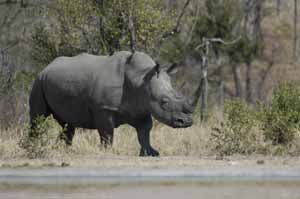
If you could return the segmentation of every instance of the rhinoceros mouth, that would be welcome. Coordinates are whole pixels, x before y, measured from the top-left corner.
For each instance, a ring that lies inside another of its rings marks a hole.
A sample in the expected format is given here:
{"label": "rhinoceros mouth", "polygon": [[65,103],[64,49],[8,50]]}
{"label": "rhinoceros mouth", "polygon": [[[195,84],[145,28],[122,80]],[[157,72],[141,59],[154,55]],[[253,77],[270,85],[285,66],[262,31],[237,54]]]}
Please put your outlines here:
{"label": "rhinoceros mouth", "polygon": [[193,120],[191,119],[175,118],[177,119],[174,119],[172,123],[174,123],[171,125],[175,128],[186,128],[192,126],[193,122]]}

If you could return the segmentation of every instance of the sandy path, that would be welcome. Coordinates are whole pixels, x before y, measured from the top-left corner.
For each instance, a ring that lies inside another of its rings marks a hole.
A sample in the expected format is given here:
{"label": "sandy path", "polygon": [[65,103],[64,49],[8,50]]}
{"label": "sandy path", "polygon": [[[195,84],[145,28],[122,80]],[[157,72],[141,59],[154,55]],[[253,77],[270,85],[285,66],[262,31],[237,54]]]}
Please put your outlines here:
{"label": "sandy path", "polygon": [[195,199],[202,198],[219,199],[223,198],[238,199],[300,199],[300,173],[299,167],[277,167],[269,168],[264,166],[248,167],[235,166],[224,166],[216,168],[203,168],[199,169],[195,168],[168,169],[156,168],[126,168],[122,169],[94,168],[36,168],[0,169],[0,199],[24,199],[35,198],[39,199],[48,198],[54,199],[67,198],[77,199],[81,198],[94,199],[113,199],[117,198],[128,199],[136,198],[151,199],[164,199],[168,198],[177,199]]}
{"label": "sandy path", "polygon": [[233,199],[237,198],[276,199],[300,199],[300,158],[232,157],[217,161],[215,157],[173,157],[147,158],[116,156],[75,156],[52,159],[36,160],[0,160],[0,198],[10,199],[49,198],[57,199],[64,198],[77,199],[81,198],[100,199],[121,198],[166,199],[164,198],[180,199],[184,198],[191,199],[206,198],[215,199],[228,198]]}
{"label": "sandy path", "polygon": [[0,160],[0,168],[20,168],[24,167],[29,168],[52,167],[59,167],[63,166],[75,168],[118,168],[122,169],[127,168],[156,168],[167,169],[174,168],[172,169],[181,168],[196,168],[200,169],[204,168],[235,167],[253,167],[280,168],[284,167],[287,168],[300,167],[300,157],[275,157],[253,156],[248,157],[240,156],[235,156],[223,158],[222,159],[214,157],[185,157],[175,156],[154,158],[148,157],[123,156],[111,155],[93,155],[88,156],[84,155],[80,155],[76,156],[72,155],[72,157],[66,156],[44,159],[18,159]]}

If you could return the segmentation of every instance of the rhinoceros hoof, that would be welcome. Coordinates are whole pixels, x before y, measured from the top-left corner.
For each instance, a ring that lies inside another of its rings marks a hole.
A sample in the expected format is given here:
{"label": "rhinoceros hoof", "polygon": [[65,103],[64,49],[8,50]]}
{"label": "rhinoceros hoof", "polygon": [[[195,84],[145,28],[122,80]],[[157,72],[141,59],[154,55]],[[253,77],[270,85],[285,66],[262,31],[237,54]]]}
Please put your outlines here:
{"label": "rhinoceros hoof", "polygon": [[144,149],[146,148],[141,148],[140,155],[141,156],[145,157],[146,156],[151,156],[155,157],[159,156],[159,152],[156,150],[152,148]]}

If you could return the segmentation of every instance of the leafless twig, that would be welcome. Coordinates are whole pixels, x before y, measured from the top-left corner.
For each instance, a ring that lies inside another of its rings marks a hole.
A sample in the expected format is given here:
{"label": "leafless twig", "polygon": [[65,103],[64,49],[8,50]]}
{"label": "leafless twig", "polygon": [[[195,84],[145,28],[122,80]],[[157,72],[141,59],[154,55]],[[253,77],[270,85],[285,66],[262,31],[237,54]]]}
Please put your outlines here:
{"label": "leafless twig", "polygon": [[134,52],[135,52],[136,48],[137,48],[136,43],[137,42],[136,37],[136,33],[134,21],[132,16],[129,16],[128,19],[128,28],[130,33],[130,37],[131,51]]}
{"label": "leafless twig", "polygon": [[234,44],[240,40],[241,38],[242,37],[238,37],[238,38],[232,41],[228,42],[226,42],[220,38],[203,38],[203,43],[202,43],[195,48],[195,50],[199,50],[199,49],[204,47],[208,44],[207,43],[211,44],[209,43],[220,43],[226,45],[230,45]]}
{"label": "leafless twig", "polygon": [[181,21],[185,13],[186,9],[190,3],[191,1],[192,0],[187,0],[184,5],[183,9],[181,10],[180,14],[177,19],[175,27],[171,30],[173,31],[167,32],[163,35],[161,40],[160,42],[161,44],[161,41],[172,35],[176,34],[174,33],[179,33],[180,31],[179,26],[180,28]]}
{"label": "leafless twig", "polygon": [[176,25],[174,29],[175,32],[179,32],[180,31],[179,28],[182,18],[184,15],[186,9],[189,4],[190,4],[191,0],[187,0],[185,3],[183,8],[177,20]]}
{"label": "leafless twig", "polygon": [[16,41],[12,43],[6,47],[2,49],[0,48],[1,53],[4,53],[14,47],[20,42],[18,41]]}

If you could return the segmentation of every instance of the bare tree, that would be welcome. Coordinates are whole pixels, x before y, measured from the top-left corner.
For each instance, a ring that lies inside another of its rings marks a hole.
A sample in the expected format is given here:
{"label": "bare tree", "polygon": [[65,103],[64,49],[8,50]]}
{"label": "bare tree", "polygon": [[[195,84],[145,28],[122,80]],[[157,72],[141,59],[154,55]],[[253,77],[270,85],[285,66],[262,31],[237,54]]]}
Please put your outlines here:
{"label": "bare tree", "polygon": [[298,59],[298,0],[294,0],[294,28],[293,45],[293,62],[296,63]]}
{"label": "bare tree", "polygon": [[282,1],[281,0],[277,0],[276,7],[277,14],[279,17],[281,10],[281,5]]}
{"label": "bare tree", "polygon": [[222,59],[218,52],[217,51],[216,56],[218,71],[218,78],[219,76],[218,85],[218,106],[223,110],[224,105],[225,93],[225,84],[223,66]]}
{"label": "bare tree", "polygon": [[250,39],[250,40],[254,42],[258,42],[262,37],[261,23],[263,18],[263,9],[265,1],[266,0],[247,0],[245,3],[245,11],[244,30],[245,32]]}
{"label": "bare tree", "polygon": [[246,100],[248,103],[252,103],[253,102],[252,91],[252,65],[251,61],[246,61],[246,80],[245,85],[246,97],[245,95]]}
{"label": "bare tree", "polygon": [[134,21],[133,16],[129,16],[128,19],[128,27],[130,34],[130,47],[132,52],[136,51],[137,47],[137,43],[136,32],[135,25]]}
{"label": "bare tree", "polygon": [[[224,45],[231,45],[237,42],[241,38],[237,38],[236,40],[230,42],[226,42],[219,38],[204,38],[206,37],[202,38],[202,44],[198,45],[195,50],[199,50],[200,48],[204,48],[204,52],[202,55],[202,66],[201,70],[202,72],[201,77],[201,81],[203,81],[202,88],[201,97],[200,118],[202,122],[205,118],[207,112],[208,104],[208,71],[210,51],[210,47],[215,43],[220,43]],[[223,79],[222,78],[221,83],[222,90],[221,92],[223,93],[224,89]],[[222,95],[223,98],[223,94]]]}
{"label": "bare tree", "polygon": [[166,11],[169,12],[174,8],[174,4],[177,3],[173,0],[166,0]]}
{"label": "bare tree", "polygon": [[7,127],[12,124],[20,123],[26,119],[25,114],[27,98],[27,84],[18,80],[16,77],[22,73],[21,71],[27,70],[26,65],[28,66],[30,61],[29,48],[27,36],[33,21],[38,20],[35,14],[39,12],[40,8],[45,5],[45,0],[33,0],[29,1],[21,0],[0,0],[0,78],[0,110],[8,110],[0,112],[0,127]]}
{"label": "bare tree", "polygon": [[201,96],[201,120],[202,122],[205,118],[206,112],[207,112],[208,102],[208,79],[207,75],[208,71],[208,60],[209,54],[210,42],[208,39],[204,38],[203,37],[203,41],[205,45],[205,53],[202,57],[202,75],[201,79],[203,79],[203,84]]}
{"label": "bare tree", "polygon": [[240,98],[242,98],[242,85],[240,68],[239,64],[238,64],[234,62],[230,64],[232,65],[232,71],[233,77],[235,88],[235,97]]}
{"label": "bare tree", "polygon": [[186,12],[187,8],[189,5],[191,1],[192,0],[186,0],[186,1],[183,6],[183,7],[178,16],[174,27],[171,32],[165,32],[162,37],[158,41],[157,48],[160,48],[162,44],[163,41],[167,38],[174,35],[175,34],[177,34],[181,32],[180,27],[182,20],[183,17]]}
{"label": "bare tree", "polygon": [[[249,40],[250,44],[249,48],[251,49],[251,53],[247,52],[244,58],[246,68],[245,73],[245,98],[247,102],[252,103],[253,101],[252,88],[253,90],[252,79],[253,78],[252,71],[252,60],[254,55],[262,54],[260,46],[262,45],[263,39],[261,25],[263,17],[263,11],[265,0],[247,0],[245,3],[245,8],[246,6],[245,12],[244,29],[244,33]],[[242,95],[241,90],[239,74],[239,69],[235,66],[233,66],[233,73],[236,85],[236,93],[239,98]]]}

